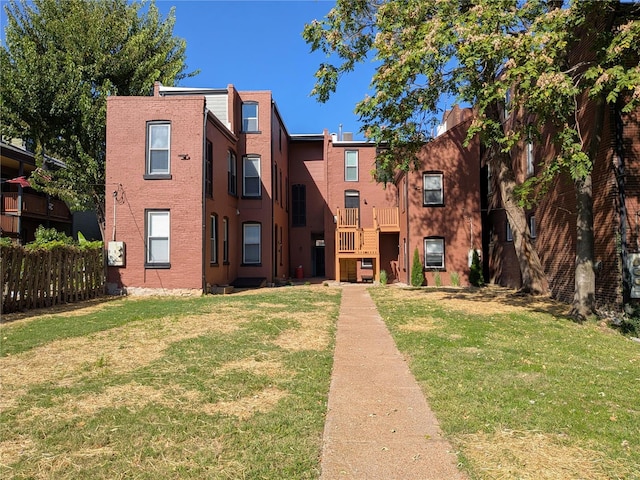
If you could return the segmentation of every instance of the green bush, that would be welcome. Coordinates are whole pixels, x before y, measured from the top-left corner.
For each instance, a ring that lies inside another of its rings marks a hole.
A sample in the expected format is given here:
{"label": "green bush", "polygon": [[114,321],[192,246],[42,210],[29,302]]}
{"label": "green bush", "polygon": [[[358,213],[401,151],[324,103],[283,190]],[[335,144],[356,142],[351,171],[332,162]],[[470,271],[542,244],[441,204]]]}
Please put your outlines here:
{"label": "green bush", "polygon": [[384,270],[384,269],[380,271],[380,284],[382,285],[386,285],[388,281],[388,278],[386,270]]}
{"label": "green bush", "polygon": [[434,270],[434,284],[436,287],[440,287],[442,286],[442,282],[440,272],[436,270],[435,272]]}
{"label": "green bush", "polygon": [[424,282],[424,278],[423,269],[420,258],[417,246],[414,251],[411,272],[411,285],[415,287],[421,286]]}
{"label": "green bush", "polygon": [[472,263],[470,269],[469,281],[471,285],[475,286],[480,287],[485,285],[485,281],[483,276],[482,267],[479,256],[477,250],[473,250]]}
{"label": "green bush", "polygon": [[66,245],[74,245],[74,239],[63,232],[59,232],[54,228],[46,228],[40,224],[35,231],[35,240],[29,244],[36,245],[40,246],[54,242]]}
{"label": "green bush", "polygon": [[452,272],[450,276],[452,286],[457,287],[461,286],[460,285],[460,277],[458,273],[459,272]]}

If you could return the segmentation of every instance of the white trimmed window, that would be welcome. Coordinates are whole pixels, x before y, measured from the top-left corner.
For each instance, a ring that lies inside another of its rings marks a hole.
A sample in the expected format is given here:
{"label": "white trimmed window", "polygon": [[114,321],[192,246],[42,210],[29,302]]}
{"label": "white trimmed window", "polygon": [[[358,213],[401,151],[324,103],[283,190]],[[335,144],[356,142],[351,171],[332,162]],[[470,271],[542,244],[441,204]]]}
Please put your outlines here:
{"label": "white trimmed window", "polygon": [[242,104],[242,132],[258,132],[258,102],[247,102]]}
{"label": "white trimmed window", "polygon": [[247,223],[243,225],[243,264],[261,264],[261,224],[257,223]]}
{"label": "white trimmed window", "polygon": [[243,196],[248,197],[260,197],[261,195],[260,156],[245,156],[243,159]]}
{"label": "white trimmed window", "polygon": [[166,175],[170,174],[170,122],[147,122],[147,142],[146,175]]}
{"label": "white trimmed window", "polygon": [[154,266],[168,266],[169,262],[170,242],[170,215],[169,211],[149,210],[146,215],[146,264]]}
{"label": "white trimmed window", "polygon": [[366,269],[372,269],[373,267],[373,259],[371,258],[363,258],[361,262],[361,268]]}
{"label": "white trimmed window", "polygon": [[346,150],[345,153],[345,181],[353,182],[357,182],[359,177],[358,168],[358,150]]}
{"label": "white trimmed window", "polygon": [[440,172],[433,172],[429,173],[423,173],[423,206],[444,205],[443,179],[443,174]]}
{"label": "white trimmed window", "polygon": [[529,141],[526,145],[526,173],[528,177],[534,175],[535,171],[534,160],[535,162],[534,155],[533,142]]}
{"label": "white trimmed window", "polygon": [[435,237],[436,238],[425,238],[424,241],[425,263],[425,268],[430,269],[444,269],[445,265],[444,248],[444,239]]}

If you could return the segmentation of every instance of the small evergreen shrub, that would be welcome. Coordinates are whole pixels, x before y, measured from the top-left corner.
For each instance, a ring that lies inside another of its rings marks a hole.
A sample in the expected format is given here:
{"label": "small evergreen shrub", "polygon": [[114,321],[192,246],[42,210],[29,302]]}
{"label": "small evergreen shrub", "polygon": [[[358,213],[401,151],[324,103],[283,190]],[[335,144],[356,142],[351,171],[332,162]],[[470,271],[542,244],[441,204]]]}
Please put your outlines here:
{"label": "small evergreen shrub", "polygon": [[386,285],[388,281],[387,273],[384,269],[380,271],[380,284],[382,285]]}
{"label": "small evergreen shrub", "polygon": [[423,286],[424,281],[424,277],[422,263],[421,265],[419,254],[417,246],[414,251],[411,272],[411,285],[415,287]]}
{"label": "small evergreen shrub", "polygon": [[459,272],[452,272],[450,276],[452,286],[457,287],[461,286],[460,285],[460,277],[458,273]]}
{"label": "small evergreen shrub", "polygon": [[482,267],[479,256],[476,249],[475,251],[474,249],[472,257],[472,263],[470,269],[469,281],[471,285],[475,286],[480,287],[485,285],[485,281],[483,276]]}

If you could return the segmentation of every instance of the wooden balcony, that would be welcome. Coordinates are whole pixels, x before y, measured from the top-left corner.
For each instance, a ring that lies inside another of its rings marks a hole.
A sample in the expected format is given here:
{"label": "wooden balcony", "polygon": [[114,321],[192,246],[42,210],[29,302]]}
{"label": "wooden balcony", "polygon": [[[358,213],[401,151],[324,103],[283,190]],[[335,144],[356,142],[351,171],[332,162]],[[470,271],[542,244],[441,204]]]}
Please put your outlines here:
{"label": "wooden balcony", "polygon": [[[372,207],[373,217],[373,225],[364,227],[384,232],[399,232],[399,209],[396,207],[390,207],[380,208]],[[345,230],[356,229],[361,228],[360,221],[360,209],[356,208],[338,208],[336,215],[336,227],[338,231]]]}
{"label": "wooden balcony", "polygon": [[7,214],[26,217],[40,218],[44,219],[49,218],[61,221],[71,221],[71,214],[68,207],[63,201],[56,199],[48,198],[44,196],[33,194],[22,194],[22,208],[20,209],[18,203],[19,197],[17,192],[7,192],[2,194],[2,213]]}
{"label": "wooden balcony", "polygon": [[351,229],[337,232],[337,253],[344,258],[363,258],[376,257],[379,253],[379,240],[378,231],[374,229]]}
{"label": "wooden balcony", "polygon": [[18,236],[18,218],[17,216],[1,214],[0,217],[0,231],[2,231],[3,235],[8,236]]}

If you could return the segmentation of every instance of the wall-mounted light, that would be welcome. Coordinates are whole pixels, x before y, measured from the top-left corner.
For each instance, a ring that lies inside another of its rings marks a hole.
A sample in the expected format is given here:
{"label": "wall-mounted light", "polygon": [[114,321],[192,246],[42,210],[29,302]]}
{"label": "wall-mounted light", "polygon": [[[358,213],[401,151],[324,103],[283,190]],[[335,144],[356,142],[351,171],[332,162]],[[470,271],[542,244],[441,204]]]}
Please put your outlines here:
{"label": "wall-mounted light", "polygon": [[239,209],[236,209],[236,215],[240,215],[240,213]]}
{"label": "wall-mounted light", "polygon": [[190,160],[190,155],[188,154],[179,154],[178,156],[183,160]]}

